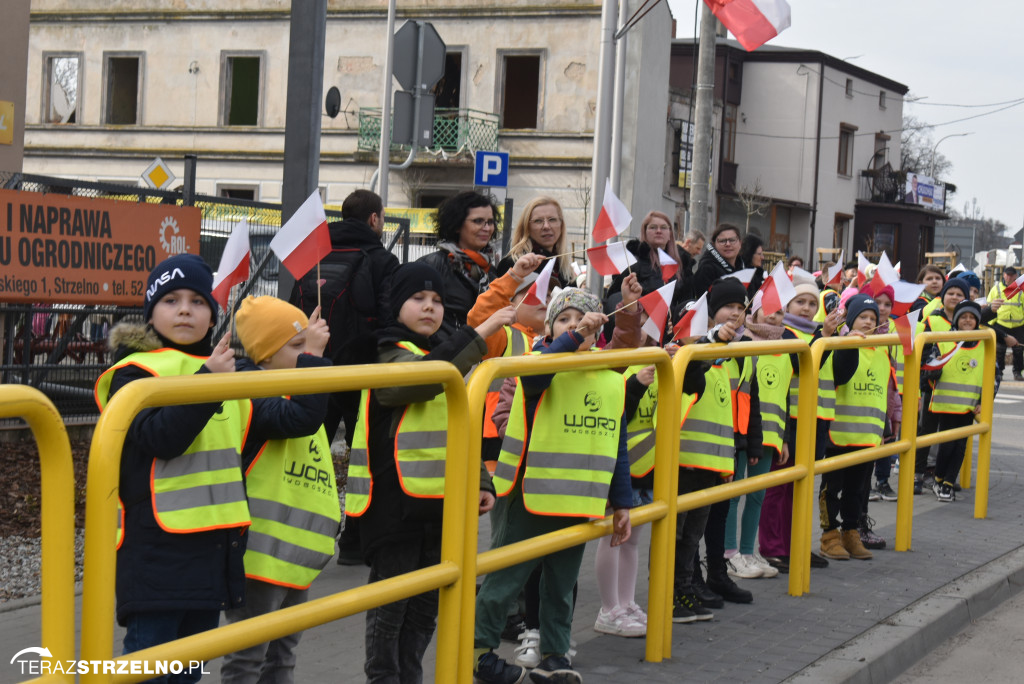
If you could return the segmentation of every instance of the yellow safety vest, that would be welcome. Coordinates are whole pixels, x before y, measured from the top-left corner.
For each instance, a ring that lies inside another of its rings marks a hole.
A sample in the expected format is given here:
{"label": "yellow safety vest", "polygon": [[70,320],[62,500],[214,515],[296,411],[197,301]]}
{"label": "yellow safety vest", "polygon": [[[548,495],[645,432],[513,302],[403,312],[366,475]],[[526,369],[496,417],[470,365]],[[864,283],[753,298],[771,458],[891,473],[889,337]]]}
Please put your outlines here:
{"label": "yellow safety vest", "polygon": [[750,393],[751,379],[753,375],[753,365],[751,357],[738,357],[724,360],[723,364],[728,370],[730,378],[730,386],[732,397],[733,423],[734,431],[744,435],[748,434],[749,428],[750,406]]}
{"label": "yellow safety vest", "polygon": [[972,412],[980,400],[984,371],[984,346],[978,342],[971,350],[962,346],[942,368],[940,377],[932,393],[929,410],[934,413],[949,413],[962,414]]}
{"label": "yellow safety vest", "polygon": [[[629,419],[626,426],[630,468],[631,475],[635,478],[642,478],[653,470],[655,463],[655,442],[656,412],[658,397],[658,382],[656,374],[654,380],[648,388],[640,401],[636,411]],[[646,366],[638,365],[628,368],[624,375],[627,379]]]}
{"label": "yellow safety vest", "polygon": [[705,375],[706,387],[681,424],[679,454],[679,467],[699,468],[732,475],[735,465],[735,443],[733,425],[732,396],[729,373],[723,365],[713,365]]}
{"label": "yellow safety vest", "polygon": [[[560,371],[539,399],[529,440],[528,457],[522,485],[524,507],[530,512],[541,515],[595,518],[603,517],[609,488],[618,454],[620,424],[625,404],[625,383],[622,375],[609,370]],[[525,402],[521,382],[515,392],[508,425],[493,479],[498,496],[506,496],[512,491],[527,451]]]}
{"label": "yellow safety vest", "polygon": [[937,295],[929,300],[921,310],[920,320],[923,320],[932,315],[938,310],[942,308],[942,297]]}
{"label": "yellow safety vest", "polygon": [[[895,370],[895,377],[897,392],[902,398],[903,394],[904,364],[904,350],[902,344],[898,344],[889,348],[892,365]],[[888,333],[892,334],[896,332],[895,321],[889,319]]]}
{"label": "yellow safety vest", "polygon": [[[818,371],[818,395],[817,418],[825,420],[833,420],[835,416],[836,394],[833,371],[831,364],[826,362]],[[789,407],[790,417],[797,419],[799,383],[799,373],[792,373],[790,383],[790,403]],[[789,331],[799,339],[810,345],[813,340],[813,334],[808,333],[786,326]]]}
{"label": "yellow safety vest", "polygon": [[1012,297],[1006,298],[1004,294],[1005,288],[1000,284],[996,284],[989,293],[987,299],[989,304],[995,299],[1000,299],[1004,302],[1000,307],[996,313],[996,322],[1006,328],[1015,328],[1024,325],[1024,292],[1018,293]]}
{"label": "yellow safety vest", "polygon": [[[933,314],[917,324],[916,331],[916,335],[926,331],[935,332],[947,332],[952,330],[951,322],[941,314]],[[956,342],[939,342],[937,345],[942,355],[948,353],[956,346]]]}
{"label": "yellow safety vest", "polygon": [[792,374],[792,364],[788,355],[766,355],[754,357],[754,366],[757,379],[763,431],[763,445],[772,447],[781,454],[785,436],[785,431],[788,415],[789,387]]}
{"label": "yellow safety vest", "polygon": [[[829,426],[829,436],[834,445],[845,447],[851,446],[870,447],[881,445],[886,416],[888,384],[891,368],[888,355],[884,348],[859,348],[858,366],[851,380],[837,389],[837,399],[835,419]],[[828,363],[833,363],[834,354],[829,357]]]}
{"label": "yellow safety vest", "polygon": [[[240,453],[251,418],[251,402],[246,399],[225,402],[183,454],[171,459],[153,458],[150,468],[151,495],[154,517],[161,528],[168,533],[186,533],[249,526],[250,520],[242,474]],[[102,374],[96,382],[95,395],[101,411],[107,406],[113,374],[121,367],[135,365],[158,377],[194,375],[208,358],[189,355],[176,349],[164,348],[157,350],[131,354]],[[123,504],[119,497],[119,525],[116,542],[119,548],[123,540]]]}
{"label": "yellow safety vest", "polygon": [[[483,435],[484,438],[496,438],[500,436],[493,420],[493,414],[500,398],[500,394],[505,378],[496,376],[491,383],[486,394]],[[525,333],[510,326],[502,326],[508,340],[502,357],[522,356],[530,352],[530,341]]]}
{"label": "yellow safety vest", "polygon": [[[417,498],[444,498],[445,464],[447,445],[447,399],[443,393],[430,400],[406,405],[396,431],[394,456],[399,484],[405,494]],[[358,517],[369,507],[372,491],[372,476],[368,461],[368,390],[363,390],[351,451],[346,496],[346,515]],[[409,341],[403,341],[396,344],[419,356],[427,353]]]}
{"label": "yellow safety vest", "polygon": [[287,587],[306,589],[331,559],[341,517],[329,441],[322,425],[315,434],[303,437],[267,441],[246,472],[246,487],[252,524],[249,530],[244,565],[247,577]]}

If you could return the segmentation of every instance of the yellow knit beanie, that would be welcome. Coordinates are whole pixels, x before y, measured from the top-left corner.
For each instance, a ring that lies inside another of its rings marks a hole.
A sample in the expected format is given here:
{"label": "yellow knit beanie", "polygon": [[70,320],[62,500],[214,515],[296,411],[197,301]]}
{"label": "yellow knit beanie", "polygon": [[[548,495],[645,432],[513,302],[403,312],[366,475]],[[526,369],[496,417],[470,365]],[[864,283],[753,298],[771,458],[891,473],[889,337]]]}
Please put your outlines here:
{"label": "yellow knit beanie", "polygon": [[235,317],[235,323],[238,336],[249,358],[258,363],[271,357],[296,335],[306,329],[309,320],[301,310],[289,303],[272,296],[249,297],[241,303]]}

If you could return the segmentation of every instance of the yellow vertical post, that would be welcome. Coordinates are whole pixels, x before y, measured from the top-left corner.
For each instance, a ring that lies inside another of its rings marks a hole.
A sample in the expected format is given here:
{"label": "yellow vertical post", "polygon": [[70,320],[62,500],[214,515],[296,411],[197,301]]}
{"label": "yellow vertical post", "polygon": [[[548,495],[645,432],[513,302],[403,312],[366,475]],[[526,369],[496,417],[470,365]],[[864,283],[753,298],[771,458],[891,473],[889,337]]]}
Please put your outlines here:
{"label": "yellow vertical post", "polygon": [[[481,429],[470,430],[470,426],[481,423],[470,423],[468,402],[462,378],[445,382],[448,415],[442,538],[440,559],[442,564],[451,562],[462,569],[455,583],[439,589],[437,652],[435,666],[435,675],[438,681],[472,682],[471,662],[459,658],[461,609],[467,593],[472,598],[475,587],[475,572],[468,572],[465,565],[468,547],[473,549],[475,559],[479,488],[480,446],[479,437],[471,438],[469,434],[478,435]],[[475,444],[475,461],[473,455],[471,443]],[[466,539],[471,529],[472,539]]]}
{"label": "yellow vertical post", "polygon": [[650,557],[650,575],[648,593],[648,629],[645,646],[645,659],[650,662],[658,662],[671,657],[671,609],[674,591],[673,578],[676,525],[676,500],[678,496],[678,440],[680,420],[680,403],[683,373],[690,357],[680,350],[672,362],[665,360],[656,365],[659,390],[656,423],[655,461],[653,495],[655,501],[664,501],[669,508],[666,517],[652,522]]}
{"label": "yellow vertical post", "polygon": [[[987,517],[992,434],[994,406],[995,382],[994,375],[990,372],[983,375],[980,420],[988,425],[986,431],[980,435],[979,439],[977,469],[977,478],[975,490],[975,507],[974,516],[979,519]],[[984,367],[988,369],[996,368],[996,350],[995,331],[988,329],[986,338],[982,341],[985,346]]]}
{"label": "yellow vertical post", "polygon": [[811,538],[814,492],[814,471],[817,419],[818,389],[818,376],[824,346],[816,344],[799,354],[799,383],[795,453],[791,455],[795,467],[801,466],[807,469],[806,475],[794,482],[793,507],[790,553],[789,595],[800,596],[809,591]]}
{"label": "yellow vertical post", "polygon": [[899,478],[897,488],[897,522],[895,544],[895,551],[908,551],[911,546],[916,450],[913,446],[916,444],[920,395],[920,362],[922,342],[919,335],[909,350],[904,348],[903,412],[900,439],[908,441],[908,447],[899,453]]}
{"label": "yellow vertical post", "polygon": [[[19,417],[26,421],[38,446],[41,472],[41,644],[50,650],[53,661],[69,661],[75,659],[74,628],[74,472],[70,445],[63,421],[53,403],[37,389],[20,385],[0,385],[0,417]],[[61,680],[74,681],[74,674],[58,676]]]}
{"label": "yellow vertical post", "polygon": [[960,472],[959,479],[962,489],[971,489],[971,481],[973,462],[973,455],[975,443],[975,438],[972,434],[967,440],[965,454]]}

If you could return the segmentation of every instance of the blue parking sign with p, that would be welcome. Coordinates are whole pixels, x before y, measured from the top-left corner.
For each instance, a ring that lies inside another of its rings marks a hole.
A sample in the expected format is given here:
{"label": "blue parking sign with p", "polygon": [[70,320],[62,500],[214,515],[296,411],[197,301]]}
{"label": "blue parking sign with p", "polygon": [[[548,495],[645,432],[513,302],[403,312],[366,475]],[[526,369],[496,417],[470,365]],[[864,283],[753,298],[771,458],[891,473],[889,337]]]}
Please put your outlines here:
{"label": "blue parking sign with p", "polygon": [[477,151],[475,157],[475,175],[474,184],[478,186],[507,187],[508,181],[509,153],[485,151]]}

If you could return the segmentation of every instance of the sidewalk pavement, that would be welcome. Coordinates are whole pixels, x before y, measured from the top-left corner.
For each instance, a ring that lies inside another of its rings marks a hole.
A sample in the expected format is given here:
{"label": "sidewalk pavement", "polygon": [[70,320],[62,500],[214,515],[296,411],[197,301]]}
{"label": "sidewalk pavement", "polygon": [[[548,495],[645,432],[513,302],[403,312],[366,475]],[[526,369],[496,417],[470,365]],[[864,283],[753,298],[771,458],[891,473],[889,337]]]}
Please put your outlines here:
{"label": "sidewalk pavement", "polygon": [[[1006,414],[1000,443],[993,444],[988,519],[973,519],[974,492],[965,489],[952,504],[939,504],[930,493],[915,497],[913,551],[902,553],[893,552],[896,503],[873,502],[869,513],[878,522],[874,531],[887,539],[890,549],[875,552],[874,561],[832,561],[829,568],[812,571],[810,593],[800,598],[788,597],[786,574],[773,579],[739,580],[755,594],[751,605],[728,604],[709,622],[673,626],[672,659],[657,664],[644,662],[644,640],[600,635],[591,629],[600,605],[594,578],[594,543],[589,544],[581,572],[573,637],[578,643],[574,664],[589,684],[618,683],[631,680],[656,683],[701,682],[877,682],[893,678],[977,617],[1017,592],[1024,583],[1024,500],[1021,487],[1024,469],[1021,447],[1010,434],[1024,426],[1024,415]],[[363,615],[359,615],[305,632],[299,647],[296,682],[363,682]],[[21,648],[38,645],[39,607],[31,605],[0,613],[0,640],[10,652],[5,661]],[[314,598],[364,584],[368,571],[365,567],[341,567],[331,562],[310,591]],[[425,681],[450,682],[442,673],[434,678],[435,638],[424,660]],[[19,681],[14,665],[0,662],[0,684]],[[646,606],[646,578],[641,572],[636,601]],[[202,681],[219,682],[220,658],[206,666],[214,673]],[[481,548],[487,548],[487,518],[481,519]],[[643,526],[642,555],[646,555],[651,532]],[[499,653],[511,660],[513,645],[504,643]],[[119,649],[124,631],[116,630],[114,647]]]}

